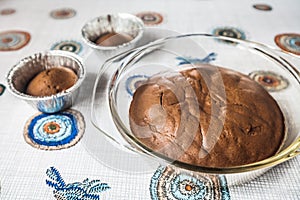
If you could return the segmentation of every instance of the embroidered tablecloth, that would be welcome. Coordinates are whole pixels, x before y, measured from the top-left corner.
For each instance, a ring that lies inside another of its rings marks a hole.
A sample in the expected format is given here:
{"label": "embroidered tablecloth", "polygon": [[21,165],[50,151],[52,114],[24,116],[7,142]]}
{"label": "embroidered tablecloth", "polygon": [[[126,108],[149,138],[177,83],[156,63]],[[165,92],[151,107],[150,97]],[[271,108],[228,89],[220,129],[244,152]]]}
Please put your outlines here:
{"label": "embroidered tablecloth", "polygon": [[[253,180],[243,184],[234,186],[228,185],[225,177],[221,176],[202,175],[194,176],[188,173],[180,173],[170,166],[164,167],[153,162],[122,151],[107,141],[91,123],[90,115],[92,91],[98,70],[104,61],[84,43],[81,37],[81,27],[89,20],[102,14],[124,12],[138,16],[144,21],[146,30],[140,45],[161,37],[177,33],[207,33],[235,37],[263,43],[300,56],[300,1],[296,0],[275,1],[269,0],[256,1],[248,0],[243,1],[199,0],[151,0],[132,0],[128,1],[114,0],[107,1],[95,0],[80,1],[38,0],[23,1],[11,0],[0,0],[0,7],[0,199],[112,199],[172,199],[176,200],[191,199],[300,199],[300,158],[297,157],[275,167]],[[87,76],[82,86],[76,103],[71,109],[52,115],[43,114],[16,98],[7,91],[6,75],[9,69],[23,58],[35,53],[52,49],[58,49],[72,52],[83,58],[87,71]],[[57,131],[60,135],[54,139],[45,133],[44,126],[48,126],[51,131]],[[55,150],[47,151],[50,141]]]}

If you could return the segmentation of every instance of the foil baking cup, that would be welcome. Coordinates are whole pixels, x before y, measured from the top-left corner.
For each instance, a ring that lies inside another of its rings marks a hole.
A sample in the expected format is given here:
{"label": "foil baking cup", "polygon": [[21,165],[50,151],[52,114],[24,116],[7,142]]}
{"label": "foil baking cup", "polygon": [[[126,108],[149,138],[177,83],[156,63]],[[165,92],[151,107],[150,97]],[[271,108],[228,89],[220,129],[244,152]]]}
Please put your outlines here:
{"label": "foil baking cup", "polygon": [[[86,44],[90,46],[91,48],[99,51],[106,55],[114,53],[114,54],[131,49],[136,46],[135,45],[142,37],[144,30],[144,24],[141,19],[133,15],[125,13],[119,13],[117,14],[111,14],[100,16],[89,21],[84,25],[81,31],[82,37]],[[101,36],[107,33],[114,33],[121,34],[126,34],[130,35],[133,39],[128,42],[115,46],[102,46],[95,43],[95,40]]]}
{"label": "foil baking cup", "polygon": [[[78,95],[79,89],[85,77],[85,68],[80,58],[76,55],[72,53],[67,52],[58,50],[53,50],[32,55],[21,60],[14,66],[10,70],[7,75],[8,90],[14,95],[18,98],[24,100],[33,107],[44,113],[54,113],[65,109],[70,107],[74,104],[76,99]],[[41,97],[32,96],[25,93],[27,85],[31,81],[34,76],[43,71],[58,66],[66,67],[72,69],[75,73],[77,75],[78,79],[74,85],[68,89],[54,95]]]}

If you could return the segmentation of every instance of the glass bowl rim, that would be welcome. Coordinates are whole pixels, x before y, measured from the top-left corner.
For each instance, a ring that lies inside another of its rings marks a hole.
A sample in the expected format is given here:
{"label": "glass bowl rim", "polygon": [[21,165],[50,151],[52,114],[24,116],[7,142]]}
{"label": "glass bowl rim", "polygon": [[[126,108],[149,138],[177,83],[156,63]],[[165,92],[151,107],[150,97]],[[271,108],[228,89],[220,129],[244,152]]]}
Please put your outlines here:
{"label": "glass bowl rim", "polygon": [[[120,134],[128,140],[135,146],[127,147],[135,152],[141,153],[177,167],[189,170],[199,172],[219,174],[226,174],[246,172],[267,168],[275,166],[300,154],[300,135],[287,147],[276,154],[263,160],[248,164],[230,167],[206,167],[194,165],[171,159],[150,149],[143,144],[127,129],[117,111],[117,109],[113,102],[115,101],[113,93],[113,88],[109,88],[109,105],[113,121]],[[261,43],[222,36],[213,35],[204,33],[194,33],[192,34],[186,34],[168,37],[160,39],[140,47],[125,52],[111,58],[106,61],[102,66],[108,65],[116,59],[121,57],[132,56],[149,47],[162,44],[170,40],[174,40],[178,38],[191,37],[195,37],[197,36],[229,41],[245,45],[248,47],[255,47],[257,50],[262,51],[276,60],[279,60],[281,64],[284,63],[283,67],[288,68],[289,72],[293,71],[293,75],[296,79],[300,87],[300,72],[290,63],[275,52],[278,52],[284,54],[289,54],[289,53],[275,49],[271,47]],[[107,137],[115,142],[121,144],[108,134],[102,131],[101,128],[97,127],[96,123],[93,123],[100,131],[104,133]],[[122,73],[120,69],[116,75],[115,79],[117,80]],[[97,78],[95,85],[93,95],[94,97],[97,86]],[[123,62],[118,70],[124,66]],[[300,57],[291,55],[299,59]],[[102,70],[106,70],[104,66]],[[102,74],[99,71],[98,75]]]}

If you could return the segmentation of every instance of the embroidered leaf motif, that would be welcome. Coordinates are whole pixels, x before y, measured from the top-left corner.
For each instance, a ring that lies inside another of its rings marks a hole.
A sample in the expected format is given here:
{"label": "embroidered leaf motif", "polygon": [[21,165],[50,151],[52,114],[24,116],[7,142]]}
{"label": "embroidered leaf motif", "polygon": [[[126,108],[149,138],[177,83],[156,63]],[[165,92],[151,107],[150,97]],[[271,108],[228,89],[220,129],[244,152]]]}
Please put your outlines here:
{"label": "embroidered leaf motif", "polygon": [[189,64],[206,63],[210,63],[212,61],[216,60],[216,58],[217,54],[213,52],[209,54],[205,57],[201,59],[201,58],[184,57],[176,57],[176,59],[180,61],[179,64],[180,65]]}
{"label": "embroidered leaf motif", "polygon": [[82,189],[78,188],[69,188],[65,189],[54,191],[54,197],[55,197],[60,200],[60,199],[73,200],[81,199],[80,197],[84,195],[84,191]]}
{"label": "embroidered leaf motif", "polygon": [[85,191],[87,190],[87,186],[86,182],[85,184],[78,182],[73,182],[75,183],[70,183],[65,186],[65,188],[72,188],[73,187],[80,188]]}
{"label": "embroidered leaf motif", "polygon": [[46,183],[47,185],[56,189],[60,188],[59,187],[57,184],[52,182],[53,181],[46,180]]}
{"label": "embroidered leaf motif", "polygon": [[[88,185],[90,186],[90,187],[101,183],[101,181],[99,180],[94,180],[90,181]],[[88,180],[88,179],[87,178],[87,180]]]}
{"label": "embroidered leaf motif", "polygon": [[50,179],[52,179],[55,183],[56,181],[56,185],[60,188],[63,188],[65,185],[65,183],[63,179],[57,169],[53,167],[50,167],[50,169],[47,169],[46,173]]}
{"label": "embroidered leaf motif", "polygon": [[89,189],[89,193],[97,193],[102,192],[111,188],[107,185],[109,184],[103,183],[100,184],[96,185],[92,187]]}
{"label": "embroidered leaf motif", "polygon": [[51,180],[46,180],[46,184],[51,187],[55,189],[53,192],[54,193],[54,197],[59,200],[97,200],[101,199],[99,193],[104,191],[110,189],[110,188],[107,183],[103,183],[102,184],[100,180],[95,180],[89,181],[88,177],[82,182],[77,182],[66,184],[58,171],[58,170],[53,167],[52,167],[46,171],[46,173]]}
{"label": "embroidered leaf motif", "polygon": [[83,184],[88,184],[89,183],[89,179],[87,177],[83,182]]}
{"label": "embroidered leaf motif", "polygon": [[99,195],[87,194],[83,196],[82,199],[83,200],[100,200],[100,196]]}

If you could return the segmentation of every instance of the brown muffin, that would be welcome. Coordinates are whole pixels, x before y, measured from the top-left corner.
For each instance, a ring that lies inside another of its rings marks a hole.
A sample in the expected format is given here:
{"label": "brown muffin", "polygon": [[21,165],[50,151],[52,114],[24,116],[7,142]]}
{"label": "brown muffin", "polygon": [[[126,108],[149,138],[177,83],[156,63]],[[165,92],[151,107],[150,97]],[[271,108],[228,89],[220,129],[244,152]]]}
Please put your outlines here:
{"label": "brown muffin", "polygon": [[95,43],[101,46],[116,46],[121,45],[130,41],[133,39],[130,35],[123,33],[117,33],[113,32],[111,33],[106,33],[102,35],[100,35],[100,37],[96,39]]}
{"label": "brown muffin", "polygon": [[69,88],[75,84],[78,78],[74,71],[71,69],[64,67],[52,67],[54,68],[47,69],[41,72],[34,77],[29,83],[26,90],[26,93],[33,96],[50,96],[61,92]]}
{"label": "brown muffin", "polygon": [[278,105],[265,89],[247,76],[235,71],[209,65],[202,65],[197,68],[187,69],[175,75],[159,75],[151,77],[135,91],[129,110],[130,126],[133,133],[145,146],[172,159],[199,166],[216,167],[226,167],[247,164],[262,160],[276,154],[284,140],[285,128],[283,115]]}

